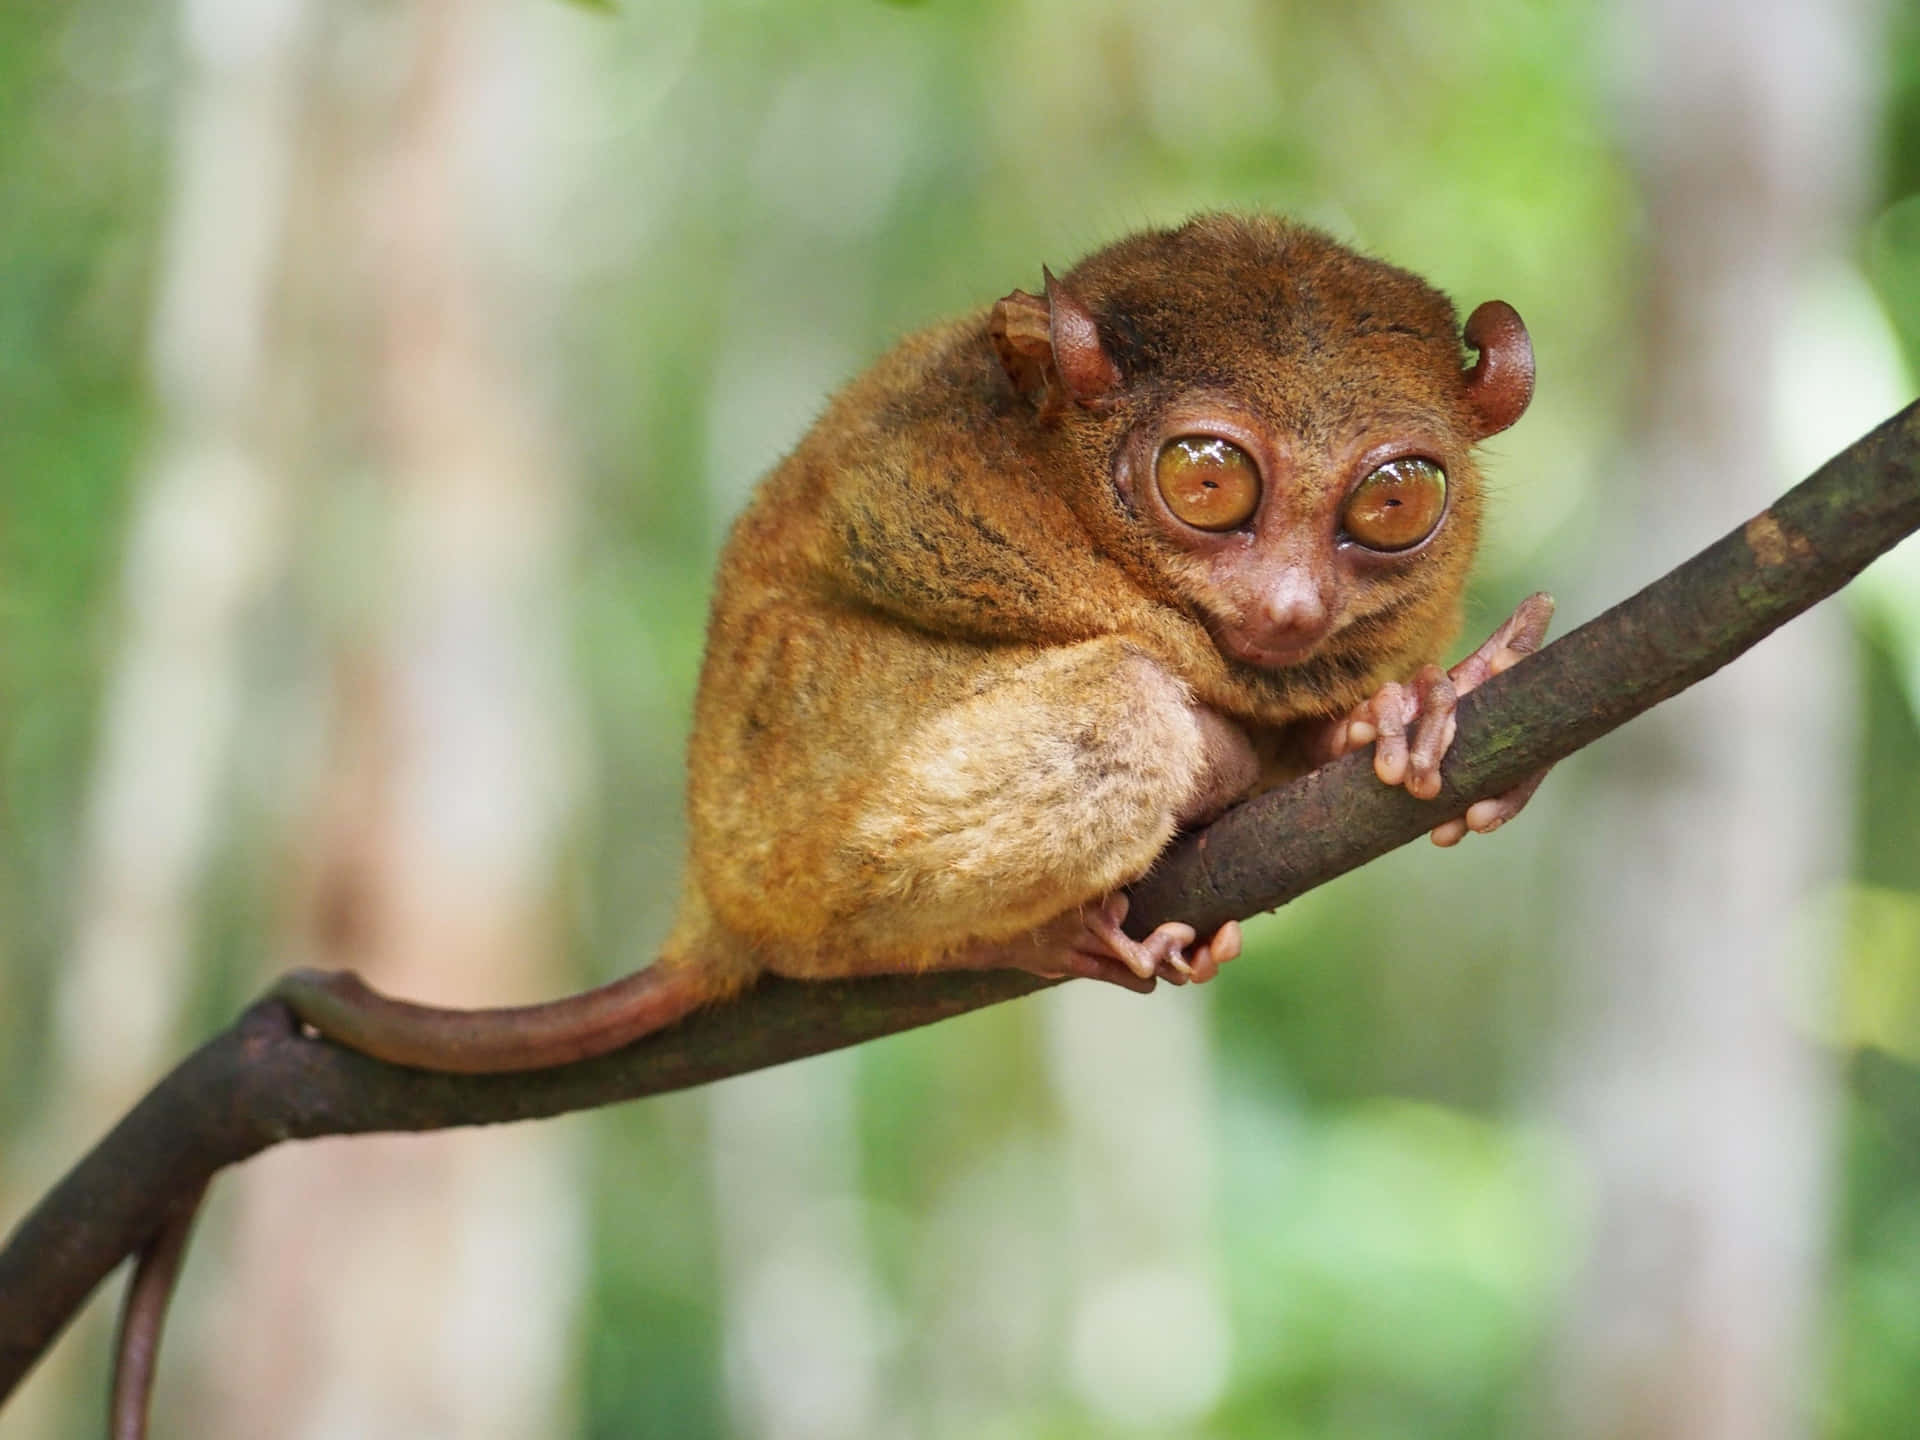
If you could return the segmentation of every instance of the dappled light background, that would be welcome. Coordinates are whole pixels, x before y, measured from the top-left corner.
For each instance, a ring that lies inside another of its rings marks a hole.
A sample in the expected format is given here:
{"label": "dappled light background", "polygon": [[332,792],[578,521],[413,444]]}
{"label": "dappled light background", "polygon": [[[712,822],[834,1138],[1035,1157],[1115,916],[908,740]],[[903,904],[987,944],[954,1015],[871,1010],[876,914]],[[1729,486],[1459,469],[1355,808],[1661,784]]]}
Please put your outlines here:
{"label": "dappled light background", "polygon": [[[1429,277],[1465,308],[1498,296],[1527,317],[1541,376],[1532,412],[1487,448],[1491,519],[1468,618],[1476,640],[1532,588],[1555,590],[1568,630],[1731,527],[1914,394],[1920,355],[1920,13],[1900,4],[1439,2],[646,0],[607,13],[557,0],[78,0],[0,8],[0,1224],[8,1225],[164,1068],[291,963],[349,964],[412,996],[470,1005],[550,996],[642,966],[665,931],[682,863],[681,762],[714,554],[751,487],[846,381],[904,332],[990,301],[1130,229],[1224,206],[1282,210]],[[1450,854],[1413,846],[1249,926],[1249,953],[1214,986],[1141,998],[1081,986],[691,1094],[537,1127],[284,1148],[222,1180],[194,1250],[162,1367],[159,1433],[222,1436],[1088,1437],[1890,1436],[1920,1415],[1920,547],[1909,541],[1848,591],[1700,689],[1563,766],[1523,821]],[[6,1437],[97,1433],[114,1285],[0,1416]]]}

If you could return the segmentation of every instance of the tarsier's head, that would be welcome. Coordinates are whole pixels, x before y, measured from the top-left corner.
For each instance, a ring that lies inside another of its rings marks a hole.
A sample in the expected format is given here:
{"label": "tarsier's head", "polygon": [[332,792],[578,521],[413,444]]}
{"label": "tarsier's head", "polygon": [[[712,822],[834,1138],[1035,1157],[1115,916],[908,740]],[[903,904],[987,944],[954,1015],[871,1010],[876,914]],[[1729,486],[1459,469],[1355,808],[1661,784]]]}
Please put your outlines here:
{"label": "tarsier's head", "polygon": [[990,332],[1009,377],[1075,462],[1061,467],[1071,502],[1102,544],[1141,579],[1198,616],[1226,657],[1260,669],[1326,670],[1330,685],[1401,649],[1455,610],[1478,533],[1480,487],[1470,448],[1518,419],[1530,400],[1534,369],[1528,333],[1511,307],[1492,301],[1474,310],[1463,336],[1478,358],[1467,366],[1453,305],[1414,275],[1351,252],[1319,233],[1275,219],[1216,216],[1130,238],[1087,259],[1036,297],[1017,291],[995,306]]}

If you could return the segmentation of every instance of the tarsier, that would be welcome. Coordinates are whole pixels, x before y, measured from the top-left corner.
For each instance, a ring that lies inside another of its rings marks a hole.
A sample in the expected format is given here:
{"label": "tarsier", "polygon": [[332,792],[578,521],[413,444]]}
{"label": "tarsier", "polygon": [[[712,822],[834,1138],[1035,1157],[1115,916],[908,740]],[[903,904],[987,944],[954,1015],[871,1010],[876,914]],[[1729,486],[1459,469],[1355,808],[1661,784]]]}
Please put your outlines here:
{"label": "tarsier", "polygon": [[[1242,945],[1236,924],[1203,939],[1176,921],[1137,939],[1126,932],[1124,887],[1144,874],[1179,828],[1369,742],[1378,778],[1435,797],[1457,697],[1539,645],[1552,603],[1536,595],[1451,673],[1435,663],[1456,630],[1483,503],[1471,447],[1519,419],[1533,389],[1531,343],[1511,307],[1489,301],[1460,329],[1449,300],[1415,277],[1278,218],[1215,216],[1121,240],[1030,293],[908,338],[842,393],[741,515],[721,559],[689,758],[691,858],[679,917],[656,965],[622,981],[546,1006],[471,1012],[416,1007],[375,994],[351,975],[296,971],[278,990],[304,1022],[332,1040],[398,1063],[452,1071],[521,1070],[601,1054],[741,990],[765,972],[806,979],[953,968],[1010,967],[1149,988],[1210,979]],[[1496,827],[1524,805],[1532,783],[1435,828],[1441,844]]]}

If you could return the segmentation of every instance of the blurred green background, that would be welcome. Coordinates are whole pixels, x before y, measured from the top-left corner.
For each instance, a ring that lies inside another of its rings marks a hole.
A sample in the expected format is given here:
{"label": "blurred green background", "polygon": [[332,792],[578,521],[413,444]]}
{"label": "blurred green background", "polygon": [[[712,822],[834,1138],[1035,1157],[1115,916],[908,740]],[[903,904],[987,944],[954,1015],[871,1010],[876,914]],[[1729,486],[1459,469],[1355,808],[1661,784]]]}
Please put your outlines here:
{"label": "blurred green background", "polygon": [[[908,330],[992,300],[1132,228],[1212,208],[1273,208],[1426,275],[1466,308],[1498,295],[1527,317],[1541,375],[1533,412],[1488,448],[1491,522],[1468,621],[1475,641],[1532,588],[1554,589],[1569,629],[1725,530],[1912,395],[1920,356],[1920,13],[1909,7],[1436,3],[650,0],[605,16],[557,2],[76,1],[0,7],[0,1222],[9,1224],[147,1084],[286,964],[320,957],[438,1000],[529,999],[638,967],[666,928],[680,858],[679,770],[714,553],[748,489],[841,384]],[[817,1062],[530,1132],[301,1148],[224,1183],[200,1234],[161,1374],[161,1434],[1212,1437],[1913,1434],[1920,1398],[1920,558],[1910,543],[1837,601],[1729,672],[1724,689],[1567,765],[1521,823],[1449,855],[1414,846],[1254,924],[1249,955],[1207,993],[1053,994]],[[0,1435],[94,1434],[103,1400],[100,1303],[3,1414]]]}

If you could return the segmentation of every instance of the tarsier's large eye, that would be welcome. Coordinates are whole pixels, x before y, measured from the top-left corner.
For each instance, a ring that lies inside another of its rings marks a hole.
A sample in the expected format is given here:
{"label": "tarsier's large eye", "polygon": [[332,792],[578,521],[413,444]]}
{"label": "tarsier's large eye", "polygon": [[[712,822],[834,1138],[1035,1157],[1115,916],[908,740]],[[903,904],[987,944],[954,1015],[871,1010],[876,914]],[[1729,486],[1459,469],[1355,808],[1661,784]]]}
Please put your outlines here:
{"label": "tarsier's large eye", "polygon": [[1174,516],[1189,526],[1208,531],[1226,531],[1244,524],[1257,509],[1262,491],[1258,466],[1244,450],[1219,437],[1197,435],[1173,438],[1163,445],[1155,461],[1155,476],[1160,495]]}
{"label": "tarsier's large eye", "polygon": [[1438,464],[1414,456],[1388,461],[1366,477],[1349,498],[1342,519],[1343,530],[1349,538],[1374,551],[1392,552],[1408,549],[1427,538],[1437,527],[1446,505],[1446,477]]}

